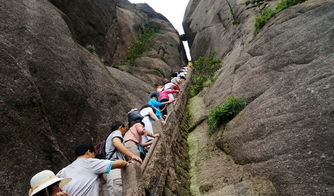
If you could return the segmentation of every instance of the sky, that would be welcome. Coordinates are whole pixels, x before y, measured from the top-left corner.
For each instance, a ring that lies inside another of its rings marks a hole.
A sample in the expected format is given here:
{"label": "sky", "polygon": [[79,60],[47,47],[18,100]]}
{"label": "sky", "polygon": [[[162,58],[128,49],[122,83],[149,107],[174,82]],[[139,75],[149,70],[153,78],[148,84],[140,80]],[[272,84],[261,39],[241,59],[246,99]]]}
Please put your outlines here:
{"label": "sky", "polygon": [[[189,0],[128,0],[132,3],[146,3],[150,5],[156,12],[160,13],[166,17],[173,25],[176,28],[181,36],[184,32],[182,25],[183,17]],[[185,41],[184,43],[185,47],[188,58],[190,61],[189,49],[188,45]]]}

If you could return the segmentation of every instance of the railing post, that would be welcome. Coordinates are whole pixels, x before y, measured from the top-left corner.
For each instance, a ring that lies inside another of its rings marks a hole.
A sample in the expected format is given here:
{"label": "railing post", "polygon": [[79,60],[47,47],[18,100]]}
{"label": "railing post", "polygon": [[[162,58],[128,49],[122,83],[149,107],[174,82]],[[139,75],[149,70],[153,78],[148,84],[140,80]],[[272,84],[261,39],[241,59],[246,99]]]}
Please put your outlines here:
{"label": "railing post", "polygon": [[138,194],[140,179],[142,174],[141,169],[141,168],[138,163],[129,163],[127,167],[123,168],[122,169],[122,174],[123,192],[123,196],[137,196]]}
{"label": "railing post", "polygon": [[[151,145],[150,149],[145,158],[141,166],[140,165],[139,163],[135,162],[130,163],[127,167],[122,169],[122,174],[123,192],[123,196],[136,196],[140,193],[138,193],[140,182],[141,177],[147,166],[153,154],[155,148],[160,138],[156,138]],[[155,133],[160,133],[162,132],[162,128],[160,122],[154,122],[153,124],[152,122],[153,129]]]}

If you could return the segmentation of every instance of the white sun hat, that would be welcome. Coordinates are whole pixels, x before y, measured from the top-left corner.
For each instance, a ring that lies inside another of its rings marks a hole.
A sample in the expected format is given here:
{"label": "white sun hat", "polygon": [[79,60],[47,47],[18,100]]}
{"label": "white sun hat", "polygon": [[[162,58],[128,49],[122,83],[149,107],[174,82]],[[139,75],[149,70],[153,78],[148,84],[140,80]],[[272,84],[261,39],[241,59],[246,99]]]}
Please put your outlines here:
{"label": "white sun hat", "polygon": [[34,195],[40,191],[55,183],[60,181],[59,187],[61,187],[63,186],[72,180],[71,178],[58,178],[52,171],[48,170],[43,170],[32,177],[30,183],[31,187],[29,190],[29,196],[33,196]]}

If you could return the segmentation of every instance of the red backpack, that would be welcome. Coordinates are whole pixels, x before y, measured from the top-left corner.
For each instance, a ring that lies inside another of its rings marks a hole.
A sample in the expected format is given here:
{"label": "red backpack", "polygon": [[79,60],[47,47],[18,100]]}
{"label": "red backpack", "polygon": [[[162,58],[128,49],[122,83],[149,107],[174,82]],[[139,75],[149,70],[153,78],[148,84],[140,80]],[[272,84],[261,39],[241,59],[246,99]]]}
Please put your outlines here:
{"label": "red backpack", "polygon": [[94,146],[95,154],[95,158],[102,159],[106,159],[106,153],[105,148],[106,140],[104,140],[98,143],[98,144]]}

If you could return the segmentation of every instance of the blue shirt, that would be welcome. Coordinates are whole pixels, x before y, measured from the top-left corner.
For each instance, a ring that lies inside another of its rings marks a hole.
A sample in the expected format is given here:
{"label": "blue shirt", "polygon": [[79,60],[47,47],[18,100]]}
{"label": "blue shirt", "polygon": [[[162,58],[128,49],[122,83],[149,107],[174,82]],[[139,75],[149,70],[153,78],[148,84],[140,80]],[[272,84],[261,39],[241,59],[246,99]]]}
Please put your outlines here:
{"label": "blue shirt", "polygon": [[148,106],[149,105],[155,108],[156,112],[155,113],[157,117],[160,117],[162,115],[159,109],[158,108],[163,105],[161,102],[159,102],[153,98],[148,102]]}

